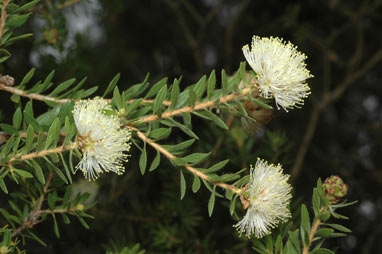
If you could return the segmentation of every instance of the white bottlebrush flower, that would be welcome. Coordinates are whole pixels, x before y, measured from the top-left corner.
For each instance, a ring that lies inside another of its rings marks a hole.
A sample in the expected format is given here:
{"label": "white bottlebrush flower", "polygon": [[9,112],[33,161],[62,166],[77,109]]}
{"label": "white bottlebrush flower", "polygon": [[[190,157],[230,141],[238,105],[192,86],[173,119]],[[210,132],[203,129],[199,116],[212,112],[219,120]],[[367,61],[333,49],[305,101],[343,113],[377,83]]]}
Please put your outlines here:
{"label": "white bottlebrush flower", "polygon": [[244,200],[248,209],[246,214],[242,220],[235,225],[234,225],[240,233],[245,232],[248,237],[254,233],[256,238],[260,238],[271,233],[271,229],[277,226],[280,221],[286,221],[291,215],[287,206],[290,202],[291,197],[291,185],[287,183],[289,175],[283,173],[280,163],[277,166],[270,164],[263,160],[258,159],[254,169],[251,164],[250,177],[246,192],[250,195]]}
{"label": "white bottlebrush flower", "polygon": [[277,107],[281,106],[286,111],[291,108],[298,107],[304,103],[304,99],[310,94],[310,88],[305,82],[306,79],[313,77],[307,69],[305,63],[306,55],[298,51],[296,46],[290,43],[283,42],[281,38],[261,38],[255,35],[252,40],[251,50],[248,44],[244,46],[242,50],[247,61],[257,75],[258,85],[262,96],[266,98],[270,98],[274,97],[276,102]]}
{"label": "white bottlebrush flower", "polygon": [[124,171],[123,162],[126,162],[128,155],[126,154],[130,149],[131,132],[125,128],[121,128],[121,124],[117,116],[105,114],[105,111],[111,110],[110,106],[103,98],[97,98],[79,101],[74,105],[73,115],[78,134],[77,139],[77,144],[83,153],[83,157],[76,168],[81,170],[86,178],[90,180],[94,180],[104,171],[111,171],[121,175]]}

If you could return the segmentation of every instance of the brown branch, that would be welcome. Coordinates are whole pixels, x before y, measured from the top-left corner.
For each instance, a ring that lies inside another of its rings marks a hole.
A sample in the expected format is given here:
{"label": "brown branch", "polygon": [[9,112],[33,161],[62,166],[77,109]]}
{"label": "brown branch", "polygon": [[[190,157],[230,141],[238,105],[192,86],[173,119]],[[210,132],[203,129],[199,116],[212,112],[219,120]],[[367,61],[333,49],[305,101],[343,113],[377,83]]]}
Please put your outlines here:
{"label": "brown branch", "polygon": [[[186,112],[192,112],[197,110],[204,109],[210,107],[215,107],[215,102],[217,101],[214,100],[210,101],[198,103],[193,107],[188,106],[176,110],[163,113],[160,117],[156,115],[147,116],[140,119],[136,121],[143,122],[149,122],[156,121],[160,119],[171,117]],[[219,99],[219,103],[224,103],[234,99],[242,97],[248,94],[251,90],[251,88],[244,88],[240,93],[236,94],[231,94],[226,96]]]}
{"label": "brown branch", "polygon": [[1,40],[3,35],[5,23],[7,15],[6,8],[9,3],[9,0],[4,0],[3,3],[2,10],[1,10],[0,27],[0,40]]}
{"label": "brown branch", "polygon": [[311,115],[309,123],[301,143],[294,163],[292,168],[291,175],[291,183],[294,183],[298,176],[300,172],[308,149],[310,145],[315,132],[319,117],[322,111],[331,103],[332,103],[342,96],[348,87],[362,77],[382,59],[382,50],[378,50],[374,55],[366,64],[357,71],[352,73],[345,77],[344,81],[333,90],[325,94],[324,94],[323,98],[320,103],[315,106]]}
{"label": "brown branch", "polygon": [[[242,190],[231,185],[221,182],[215,182],[211,181],[209,177],[203,173],[192,167],[188,165],[184,165],[185,168],[192,173],[196,175],[202,179],[212,183],[213,184],[220,187],[225,189],[229,189],[235,193],[239,194],[243,191]],[[135,130],[139,138],[167,157],[168,159],[173,160],[177,159],[177,157],[158,144],[146,136],[144,134],[134,127],[131,127],[131,129]]]}
{"label": "brown branch", "polygon": [[20,227],[16,229],[12,232],[11,237],[15,237],[17,235],[22,231],[27,228],[32,228],[35,224],[39,223],[38,218],[40,217],[42,204],[45,199],[45,196],[48,191],[48,188],[52,180],[54,175],[53,171],[52,170],[49,174],[49,175],[43,188],[42,194],[40,196],[39,201],[35,209],[32,210],[29,214],[27,218],[27,220],[23,221],[23,222]]}
{"label": "brown branch", "polygon": [[201,73],[204,67],[204,65],[200,52],[200,41],[197,40],[191,31],[182,12],[182,10],[179,5],[176,1],[166,0],[163,2],[168,5],[172,10],[176,16],[178,20],[178,23],[182,29],[182,31],[187,42],[193,53],[194,60],[197,67],[198,73]]}
{"label": "brown branch", "polygon": [[[68,102],[73,101],[70,99],[59,99],[52,97],[35,93],[31,93],[29,94],[27,93],[23,90],[17,88],[11,87],[5,84],[0,83],[0,90],[3,90],[20,96],[29,98],[34,100],[45,101],[50,101],[61,104],[64,104]],[[146,99],[141,101],[141,103],[152,103],[155,101]],[[167,106],[171,105],[171,101],[163,101],[163,105]],[[138,99],[131,99],[126,103],[130,104],[137,100]],[[104,99],[106,100],[110,103],[113,99]],[[78,100],[73,100],[75,101],[77,101]]]}
{"label": "brown branch", "polygon": [[45,101],[50,101],[62,104],[64,104],[71,101],[70,99],[58,99],[51,97],[34,93],[27,94],[25,91],[20,89],[8,86],[7,86],[4,84],[0,84],[0,90],[3,90],[20,96],[25,97],[36,100]]}
{"label": "brown branch", "polygon": [[57,9],[61,9],[69,7],[76,4],[80,2],[82,2],[82,0],[70,0],[65,2],[61,4],[59,4],[57,5]]}
{"label": "brown branch", "polygon": [[26,220],[24,220],[22,224],[16,229],[12,232],[11,237],[15,237],[17,235],[22,231],[25,229],[33,228],[36,224],[40,223],[41,221],[39,220],[42,214],[46,214],[67,213],[71,213],[82,209],[84,208],[77,205],[77,206],[72,208],[66,209],[52,209],[54,210],[47,209],[43,210],[41,209],[44,201],[45,201],[45,197],[48,192],[48,190],[49,186],[54,176],[53,170],[52,172],[51,170],[44,186],[37,205],[28,215]]}
{"label": "brown branch", "polygon": [[[211,154],[210,158],[214,157],[219,149],[222,143],[225,136],[220,136],[217,140],[211,152]],[[234,115],[230,114],[225,122],[228,128],[230,127],[234,119]],[[210,159],[206,161],[204,165],[204,168],[206,168],[208,167],[210,163]]]}
{"label": "brown branch", "polygon": [[63,146],[46,150],[41,151],[23,155],[22,156],[18,155],[13,156],[8,162],[7,161],[9,167],[12,168],[12,162],[16,160],[26,160],[35,158],[39,157],[43,157],[51,153],[61,153],[64,151],[73,149],[76,146],[73,144],[71,145]]}
{"label": "brown branch", "polygon": [[309,254],[309,249],[313,241],[313,239],[321,223],[321,219],[320,218],[322,214],[326,213],[329,206],[329,203],[327,206],[323,208],[323,209],[317,217],[316,215],[316,219],[314,223],[309,234],[309,240],[308,245],[303,248],[303,254]]}
{"label": "brown branch", "polygon": [[243,13],[246,9],[248,6],[250,2],[249,0],[245,0],[240,3],[240,4],[236,13],[232,18],[229,23],[225,32],[225,68],[227,72],[229,72],[231,68],[232,63],[233,47],[233,38],[234,30],[238,20],[243,17]]}

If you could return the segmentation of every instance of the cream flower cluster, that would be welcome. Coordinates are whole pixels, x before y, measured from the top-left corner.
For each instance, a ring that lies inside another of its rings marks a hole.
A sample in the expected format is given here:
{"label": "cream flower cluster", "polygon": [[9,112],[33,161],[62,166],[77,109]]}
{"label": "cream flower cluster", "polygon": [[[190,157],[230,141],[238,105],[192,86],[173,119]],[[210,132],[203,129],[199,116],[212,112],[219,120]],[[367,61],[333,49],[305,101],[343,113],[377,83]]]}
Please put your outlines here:
{"label": "cream flower cluster", "polygon": [[261,38],[255,35],[252,40],[251,48],[246,44],[242,50],[247,61],[257,75],[259,89],[262,96],[266,98],[270,98],[274,97],[277,107],[281,106],[286,111],[295,107],[298,107],[304,103],[304,99],[310,94],[310,88],[305,82],[306,79],[313,77],[307,69],[304,62],[306,55],[298,51],[296,47],[292,44],[283,42],[281,38]]}
{"label": "cream flower cluster", "polygon": [[73,114],[78,133],[77,140],[77,145],[82,151],[83,157],[76,168],[81,170],[86,178],[90,180],[94,180],[98,178],[99,174],[104,171],[108,172],[111,171],[121,175],[124,171],[123,162],[126,162],[128,155],[126,154],[130,149],[131,132],[125,128],[121,128],[121,124],[117,116],[104,114],[106,110],[111,110],[110,105],[103,99],[98,97],[93,99],[83,100],[77,102],[74,107]]}
{"label": "cream flower cluster", "polygon": [[292,197],[290,193],[292,188],[287,182],[289,175],[284,174],[280,164],[276,166],[272,164],[268,164],[265,160],[258,159],[254,169],[251,164],[250,177],[246,192],[250,195],[246,198],[249,203],[247,212],[243,219],[235,225],[234,225],[240,233],[245,232],[248,237],[254,233],[256,238],[260,238],[269,234],[271,229],[277,226],[280,221],[286,221],[291,215],[288,206]]}

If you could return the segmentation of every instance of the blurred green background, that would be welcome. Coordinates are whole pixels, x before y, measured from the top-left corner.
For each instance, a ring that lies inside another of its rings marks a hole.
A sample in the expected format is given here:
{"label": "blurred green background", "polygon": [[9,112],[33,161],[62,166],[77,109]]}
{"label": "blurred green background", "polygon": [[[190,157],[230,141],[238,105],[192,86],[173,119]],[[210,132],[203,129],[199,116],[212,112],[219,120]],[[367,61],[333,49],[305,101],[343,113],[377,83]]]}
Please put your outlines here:
{"label": "blurred green background", "polygon": [[[223,68],[231,75],[245,59],[241,51],[243,45],[250,43],[253,35],[282,37],[295,45],[308,56],[306,63],[314,78],[308,80],[312,92],[302,109],[294,109],[288,113],[275,109],[272,121],[261,131],[253,135],[244,133],[239,119],[234,119],[229,132],[222,131],[199,119],[193,121],[194,130],[201,139],[192,146],[191,151],[207,152],[215,149],[217,141],[222,142],[206,164],[230,158],[227,171],[233,172],[255,163],[258,156],[276,163],[282,163],[285,171],[290,174],[294,189],[293,205],[305,201],[309,208],[312,190],[319,176],[323,179],[337,173],[349,186],[349,201],[358,200],[356,205],[342,210],[342,214],[351,218],[347,221],[338,221],[354,231],[348,237],[329,240],[325,245],[341,254],[382,253],[382,219],[382,119],[381,100],[382,94],[381,33],[382,21],[380,0],[283,1],[195,0],[95,0],[83,1],[66,8],[49,10],[49,5],[64,2],[43,0],[22,30],[35,33],[35,37],[15,43],[10,49],[13,55],[6,63],[0,66],[0,72],[15,77],[17,84],[32,67],[36,67],[35,81],[42,79],[53,69],[57,70],[54,81],[58,83],[68,79],[88,77],[87,87],[100,86],[99,96],[116,73],[121,73],[120,91],[142,81],[149,71],[151,84],[167,76],[170,82],[181,75],[183,86],[194,83],[203,75],[215,69],[218,74]],[[59,219],[61,238],[57,239],[53,232],[53,223],[48,220],[33,229],[49,246],[45,248],[31,241],[26,242],[28,253],[105,253],[104,246],[140,244],[149,253],[255,253],[246,237],[239,238],[231,226],[237,222],[229,215],[228,202],[218,198],[212,218],[208,218],[207,207],[209,192],[204,188],[195,195],[188,189],[184,201],[179,201],[179,171],[164,159],[157,170],[141,175],[138,165],[138,153],[134,148],[124,176],[104,174],[93,184],[84,184],[82,175],[76,174],[76,189],[84,188],[94,193],[98,205],[89,212],[97,218],[88,222],[91,230],[85,230],[77,221],[67,226]],[[0,106],[2,122],[10,121],[13,110],[8,93],[0,92]],[[179,132],[174,132],[166,142],[174,143],[186,138]],[[45,111],[44,103],[34,103],[37,114]],[[0,193],[1,204],[7,201],[5,194]],[[187,184],[191,185],[192,175],[186,175]],[[151,150],[149,161],[154,158],[155,152]]]}

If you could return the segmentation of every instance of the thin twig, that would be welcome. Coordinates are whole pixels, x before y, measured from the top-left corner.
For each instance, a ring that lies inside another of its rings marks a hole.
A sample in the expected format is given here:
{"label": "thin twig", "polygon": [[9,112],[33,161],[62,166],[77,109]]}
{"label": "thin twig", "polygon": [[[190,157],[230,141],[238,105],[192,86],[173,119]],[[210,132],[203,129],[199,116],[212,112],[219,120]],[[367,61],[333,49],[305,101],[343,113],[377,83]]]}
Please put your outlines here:
{"label": "thin twig", "polygon": [[[220,147],[225,137],[223,134],[221,137],[220,135],[216,142],[211,152],[211,154],[210,158],[213,158],[216,154]],[[234,115],[232,114],[230,114],[227,119],[225,123],[228,128],[230,127],[234,119]],[[204,168],[206,168],[208,167],[210,163],[210,159],[206,161],[204,165]]]}
{"label": "thin twig", "polygon": [[[79,100],[65,99],[59,99],[52,97],[35,93],[27,93],[23,90],[5,85],[5,84],[0,83],[0,90],[3,90],[20,96],[29,98],[34,100],[45,101],[49,101],[61,104],[64,104],[71,101],[77,101]],[[141,101],[142,105],[144,103],[152,103],[155,101],[153,100],[145,99]],[[163,101],[163,105],[167,106],[171,105],[171,101]],[[137,100],[138,99],[131,99],[126,102],[130,104]],[[113,99],[104,99],[106,100],[110,103]]]}
{"label": "thin twig", "polygon": [[39,223],[38,218],[40,217],[42,204],[45,199],[45,196],[48,191],[48,188],[52,180],[54,175],[53,171],[52,170],[49,174],[49,175],[43,188],[42,194],[40,196],[39,201],[35,209],[32,210],[29,214],[27,218],[21,225],[21,226],[12,232],[11,236],[14,237],[26,228],[32,228],[35,224]]}
{"label": "thin twig", "polygon": [[0,84],[0,90],[3,90],[20,96],[25,97],[36,100],[45,101],[50,101],[55,102],[60,104],[64,104],[71,101],[70,99],[56,99],[56,98],[43,95],[34,93],[27,94],[25,91],[20,89],[8,86],[7,86],[4,84]]}
{"label": "thin twig", "polygon": [[9,0],[4,0],[3,3],[2,10],[1,10],[0,27],[0,40],[1,40],[3,35],[5,23],[7,15],[6,8],[9,2]]}
{"label": "thin twig", "polygon": [[357,71],[352,73],[346,77],[342,83],[330,92],[326,93],[320,103],[315,106],[311,115],[309,123],[301,143],[295,160],[292,168],[291,175],[291,183],[295,182],[300,172],[308,149],[310,145],[315,132],[319,117],[322,111],[330,104],[342,96],[342,95],[350,85],[354,83],[363,76],[382,59],[382,50],[378,50],[375,54],[366,64]]}
{"label": "thin twig", "polygon": [[[221,182],[215,182],[211,181],[209,177],[203,173],[192,167],[188,165],[184,165],[185,168],[192,173],[196,175],[202,179],[212,183],[213,184],[217,186],[221,187],[225,189],[229,189],[235,193],[239,194],[243,191],[242,190],[231,185]],[[131,127],[131,129],[135,130],[139,138],[167,157],[168,159],[173,160],[177,159],[177,157],[161,146],[146,136],[144,134],[134,127]]]}
{"label": "thin twig", "polygon": [[12,162],[16,160],[26,160],[35,158],[39,157],[43,157],[51,153],[61,153],[64,151],[70,150],[74,148],[75,146],[73,143],[72,145],[62,146],[55,148],[50,149],[32,153],[23,155],[22,156],[18,155],[13,156],[8,162],[7,161],[9,167],[12,168]]}
{"label": "thin twig", "polygon": [[[197,110],[204,109],[210,107],[215,107],[216,100],[212,100],[210,101],[197,103],[194,107],[187,106],[187,107],[180,108],[176,110],[163,113],[160,118],[158,115],[154,115],[148,116],[141,118],[136,121],[143,122],[149,122],[156,121],[160,119],[166,118],[181,114],[187,112],[192,112]],[[252,89],[253,88],[245,88],[239,93],[231,94],[226,96],[219,99],[219,103],[223,104],[227,102],[244,96],[248,94]]]}
{"label": "thin twig", "polygon": [[306,245],[303,249],[303,254],[309,254],[309,249],[313,241],[313,239],[321,223],[320,215],[325,213],[326,213],[327,210],[329,206],[328,204],[325,208],[321,211],[319,216],[317,216],[315,221],[314,221],[313,225],[309,234],[309,240],[308,245]]}
{"label": "thin twig", "polygon": [[82,0],[70,0],[65,2],[61,4],[59,4],[57,5],[57,9],[61,9],[69,7],[76,4],[80,2],[82,2]]}

